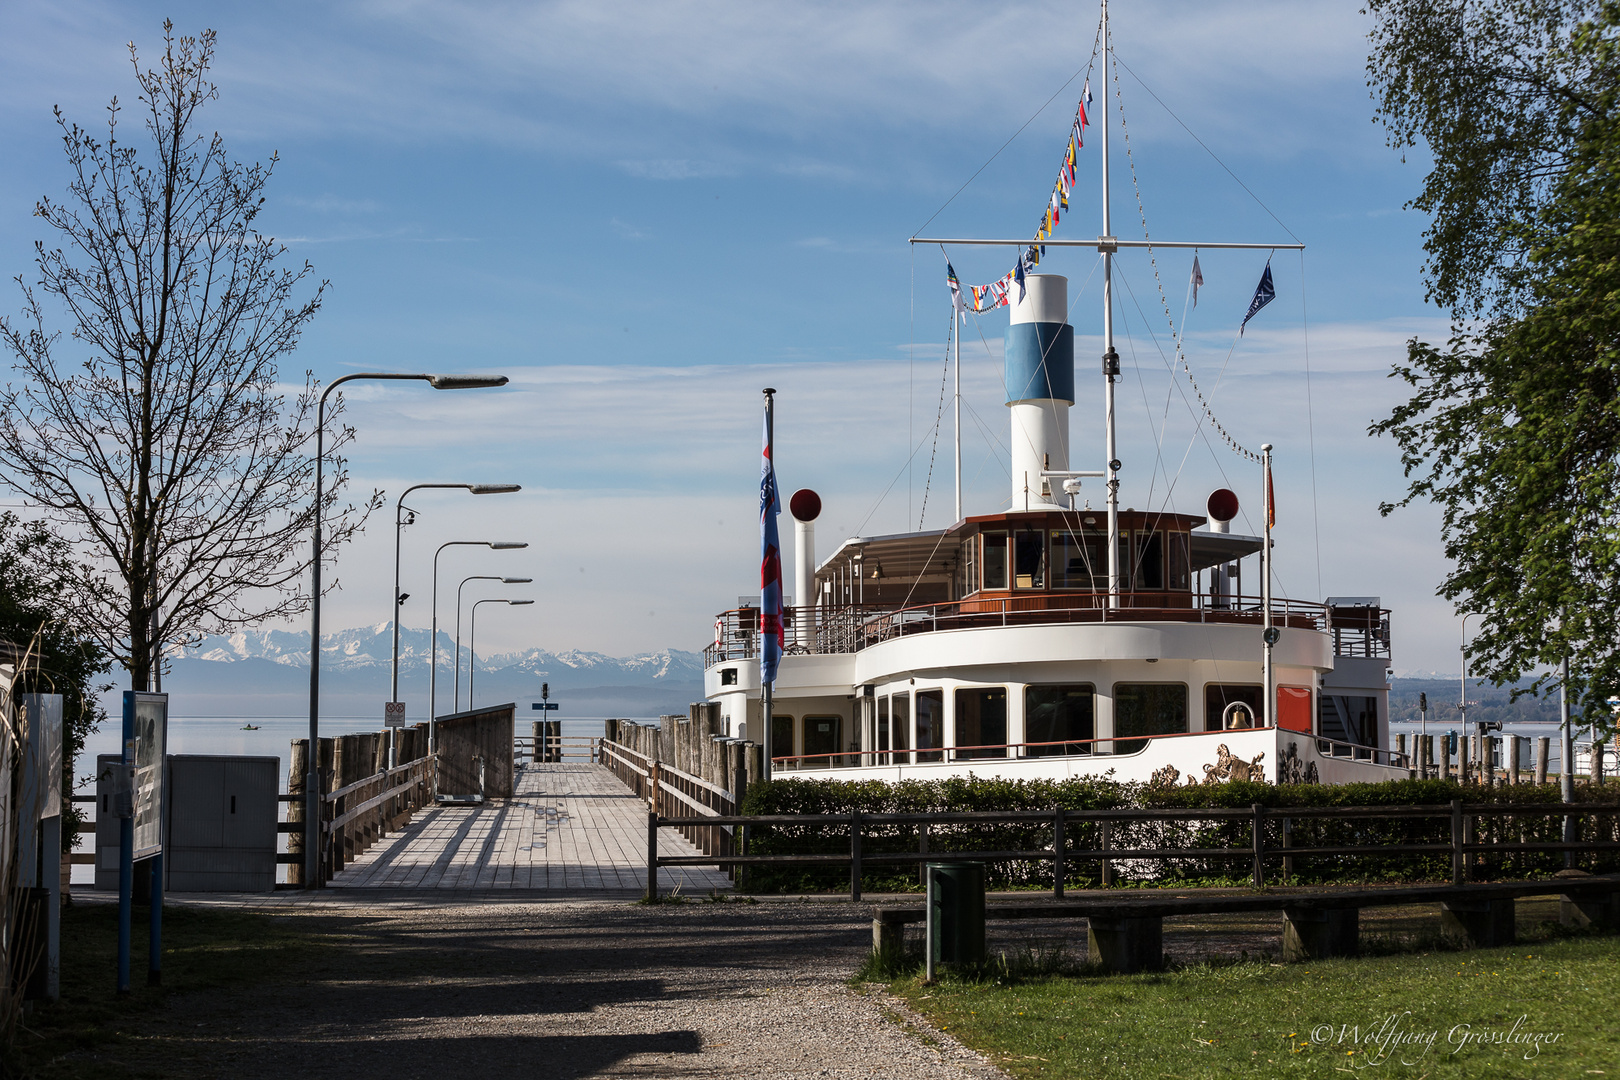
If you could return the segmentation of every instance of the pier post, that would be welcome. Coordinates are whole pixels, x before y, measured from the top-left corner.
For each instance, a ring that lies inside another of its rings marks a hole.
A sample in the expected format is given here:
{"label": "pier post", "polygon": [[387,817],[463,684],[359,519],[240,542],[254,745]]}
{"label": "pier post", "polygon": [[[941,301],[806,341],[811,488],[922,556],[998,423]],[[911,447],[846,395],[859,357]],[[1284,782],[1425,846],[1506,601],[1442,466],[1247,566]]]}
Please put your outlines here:
{"label": "pier post", "polygon": [[1550,736],[1541,736],[1536,738],[1534,770],[1533,776],[1535,785],[1543,785],[1547,784],[1548,766],[1548,761],[1550,753]]}
{"label": "pier post", "polygon": [[1507,783],[1512,786],[1520,785],[1521,780],[1520,759],[1522,751],[1522,737],[1518,735],[1509,735],[1506,739],[1507,752],[1509,759],[1507,766]]}
{"label": "pier post", "polygon": [[647,831],[647,882],[646,899],[650,902],[657,902],[659,898],[658,877],[657,873],[658,863],[658,816],[656,811],[650,810],[648,814]]}

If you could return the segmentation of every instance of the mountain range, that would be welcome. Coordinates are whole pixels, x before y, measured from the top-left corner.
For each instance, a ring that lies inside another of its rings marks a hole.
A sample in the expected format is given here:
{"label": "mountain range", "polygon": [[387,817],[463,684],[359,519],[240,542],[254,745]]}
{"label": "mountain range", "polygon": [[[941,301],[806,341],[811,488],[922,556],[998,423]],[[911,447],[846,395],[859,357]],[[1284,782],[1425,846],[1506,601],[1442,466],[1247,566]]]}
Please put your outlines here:
{"label": "mountain range", "polygon": [[[460,707],[466,708],[475,688],[479,705],[515,700],[525,710],[530,699],[538,701],[545,682],[563,717],[627,716],[644,717],[686,712],[689,703],[702,699],[703,656],[696,652],[665,650],[619,657],[579,650],[552,652],[542,649],[478,656],[470,678],[466,647],[461,651]],[[257,630],[207,638],[170,652],[164,682],[174,715],[237,717],[295,715],[309,708],[309,635],[287,630]],[[382,704],[390,698],[392,638],[390,623],[323,633],[320,672],[322,710],[381,718]],[[429,631],[407,628],[401,631],[399,695],[412,722],[428,718]],[[455,638],[442,629],[438,635],[437,712],[455,712]]]}

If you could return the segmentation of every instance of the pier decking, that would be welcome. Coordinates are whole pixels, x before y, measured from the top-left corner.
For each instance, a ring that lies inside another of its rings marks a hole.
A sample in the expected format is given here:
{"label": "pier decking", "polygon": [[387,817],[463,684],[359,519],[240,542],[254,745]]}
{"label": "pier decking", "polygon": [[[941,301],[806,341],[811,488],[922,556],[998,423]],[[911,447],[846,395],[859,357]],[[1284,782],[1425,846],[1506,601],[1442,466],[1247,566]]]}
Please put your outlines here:
{"label": "pier decking", "polygon": [[[439,890],[512,890],[641,894],[646,886],[647,807],[604,766],[581,763],[530,764],[517,776],[515,796],[477,806],[429,807],[402,831],[379,842],[333,877],[331,887]],[[661,868],[660,887],[697,895],[731,888],[729,877],[708,867]],[[661,852],[700,855],[676,830],[664,829],[658,839]]]}

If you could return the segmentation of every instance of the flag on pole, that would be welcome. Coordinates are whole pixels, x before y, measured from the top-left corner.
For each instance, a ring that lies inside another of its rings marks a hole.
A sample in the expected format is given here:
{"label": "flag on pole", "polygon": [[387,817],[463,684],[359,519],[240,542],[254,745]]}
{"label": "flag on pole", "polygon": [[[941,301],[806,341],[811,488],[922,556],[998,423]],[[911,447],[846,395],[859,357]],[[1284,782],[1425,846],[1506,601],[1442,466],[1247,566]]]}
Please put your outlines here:
{"label": "flag on pole", "polygon": [[770,408],[767,404],[764,422],[760,500],[761,540],[761,677],[763,683],[774,683],[779,662],[785,647],[785,635],[782,615],[783,583],[777,520],[780,510],[780,504],[773,464],[773,438]]}
{"label": "flag on pole", "polygon": [[1198,257],[1195,253],[1194,261],[1192,265],[1191,280],[1192,298],[1193,307],[1196,309],[1198,297],[1198,290],[1204,283],[1204,279],[1202,273]]}
{"label": "flag on pole", "polygon": [[1270,463],[1268,458],[1265,468],[1266,497],[1267,509],[1267,528],[1274,528],[1276,519],[1275,510],[1275,498]]}
{"label": "flag on pole", "polygon": [[1240,338],[1248,321],[1275,298],[1275,290],[1269,258],[1251,303],[1240,327]]}
{"label": "flag on pole", "polygon": [[[951,291],[953,308],[957,318],[965,322],[966,308],[959,280],[949,260],[947,260],[948,285]],[[977,297],[975,297],[975,306],[977,306]]]}

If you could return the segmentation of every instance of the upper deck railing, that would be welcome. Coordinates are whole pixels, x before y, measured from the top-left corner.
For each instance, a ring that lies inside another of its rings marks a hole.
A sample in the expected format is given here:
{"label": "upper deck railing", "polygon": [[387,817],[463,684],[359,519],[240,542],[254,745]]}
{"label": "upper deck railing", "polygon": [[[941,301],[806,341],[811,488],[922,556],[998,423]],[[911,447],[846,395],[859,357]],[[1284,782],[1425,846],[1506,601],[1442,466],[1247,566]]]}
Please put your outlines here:
{"label": "upper deck railing", "polygon": [[[1045,594],[964,600],[905,607],[855,604],[788,608],[785,613],[787,651],[791,654],[835,654],[855,652],[878,643],[914,634],[989,627],[1149,621],[1259,625],[1264,621],[1260,597],[1214,597],[1200,593],[1176,595],[1182,606],[1166,606],[1167,593],[1121,593],[1112,609],[1105,594]],[[1348,619],[1321,603],[1274,598],[1271,605],[1275,625],[1323,631],[1332,635],[1337,656],[1389,657],[1388,609],[1352,609]],[[758,657],[760,610],[745,607],[722,612],[715,620],[715,639],[704,651],[706,665]]]}

